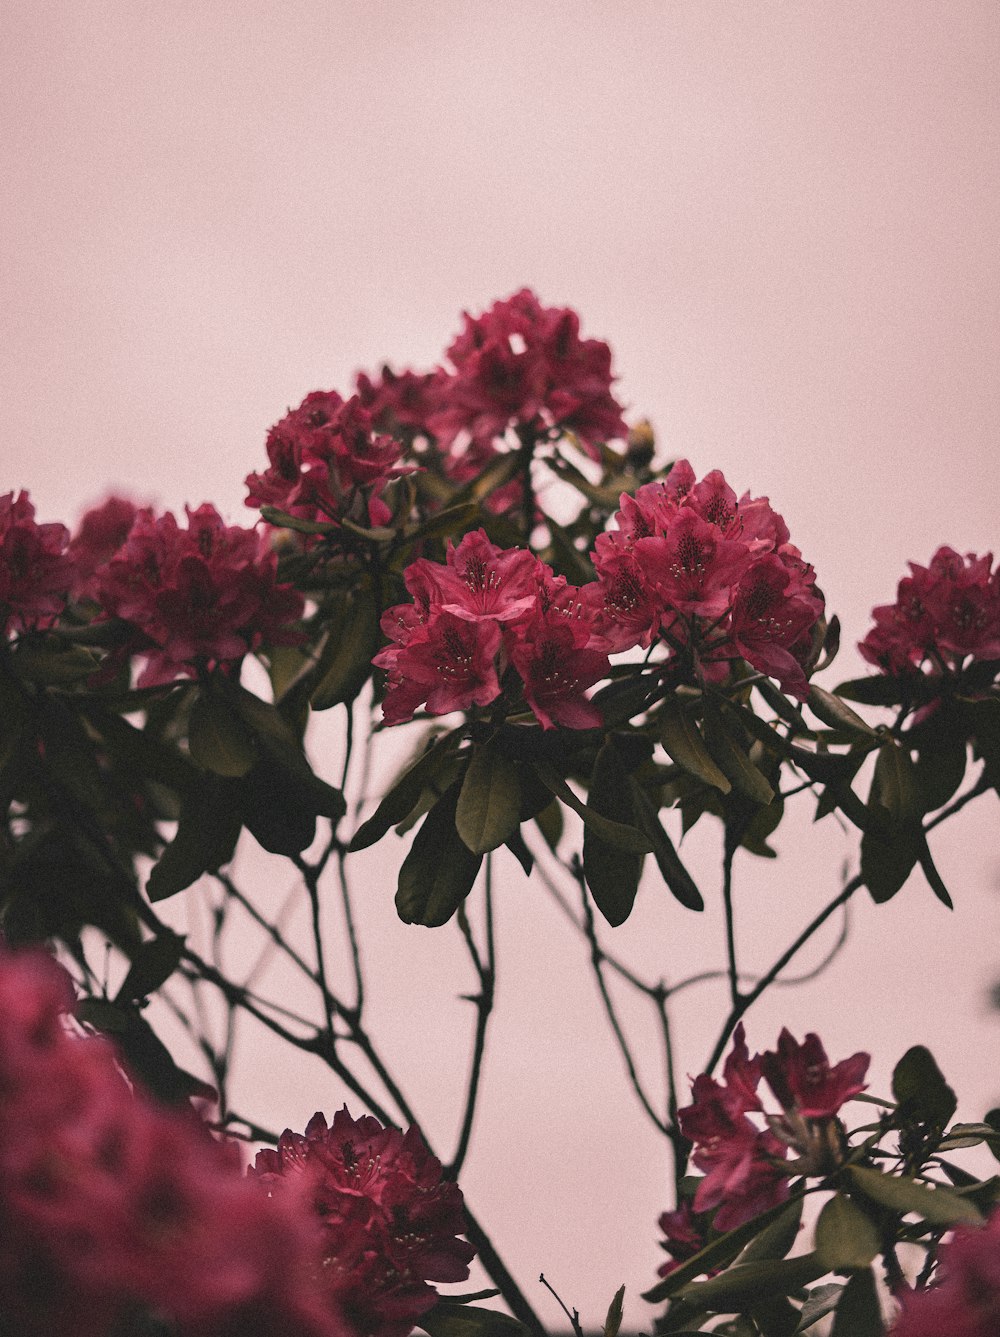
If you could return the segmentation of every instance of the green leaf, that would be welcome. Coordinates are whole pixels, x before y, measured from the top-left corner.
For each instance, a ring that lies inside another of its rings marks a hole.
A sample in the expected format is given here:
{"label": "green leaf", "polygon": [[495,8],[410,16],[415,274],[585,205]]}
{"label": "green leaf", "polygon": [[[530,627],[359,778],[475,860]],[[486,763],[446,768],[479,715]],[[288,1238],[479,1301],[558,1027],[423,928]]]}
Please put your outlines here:
{"label": "green leaf", "polygon": [[480,515],[479,508],[474,502],[450,506],[436,513],[403,534],[400,544],[399,551],[407,550],[419,541],[450,535],[466,531]]}
{"label": "green leaf", "polygon": [[652,1304],[656,1304],[680,1291],[687,1283],[707,1272],[726,1266],[746,1246],[780,1216],[787,1213],[789,1204],[782,1203],[775,1206],[710,1242],[696,1254],[686,1260],[640,1297]]}
{"label": "green leaf", "polygon": [[847,1172],[856,1188],[866,1197],[897,1212],[916,1215],[933,1225],[982,1224],[984,1218],[974,1204],[944,1186],[930,1187],[907,1176],[886,1175],[877,1170],[861,1166],[848,1166]]}
{"label": "green leaf", "polygon": [[741,1264],[768,1259],[776,1259],[785,1257],[796,1240],[800,1226],[804,1199],[798,1197],[785,1205],[781,1213],[754,1238],[739,1255],[737,1262]]}
{"label": "green leaf", "polygon": [[[605,840],[592,822],[584,828],[583,866],[587,884],[599,909],[609,923],[616,927],[627,919],[632,910],[642,869],[642,855],[626,852]],[[627,829],[633,829],[636,817],[629,776],[619,757],[613,742],[609,741],[598,751],[589,788],[589,806],[591,811]]]}
{"label": "green leaf", "polygon": [[311,535],[319,534],[324,535],[335,533],[340,526],[333,522],[311,521],[294,516],[275,507],[265,505],[260,508],[262,518],[274,527],[291,529],[298,532]]}
{"label": "green leaf", "polygon": [[381,801],[374,814],[359,827],[349,846],[351,852],[366,848],[380,840],[393,827],[404,821],[417,804],[425,789],[440,771],[458,742],[457,732],[453,730],[440,736],[407,768],[399,775]]}
{"label": "green leaf", "polygon": [[921,811],[914,767],[908,750],[890,737],[880,747],[876,760],[869,807],[875,817],[879,808],[885,811],[884,830],[894,832],[919,821]]}
{"label": "green leaf", "polygon": [[188,887],[207,871],[215,871],[232,859],[241,825],[240,818],[235,806],[233,792],[226,781],[207,779],[206,783],[189,791],[183,798],[176,833],[149,874],[146,886],[147,897],[154,903],[167,898]]}
{"label": "green leaf", "polygon": [[427,814],[400,869],[395,905],[402,922],[434,927],[444,925],[470,893],[484,856],[471,852],[457,832],[455,822],[460,786],[456,782]]}
{"label": "green leaf", "polygon": [[856,1273],[850,1277],[836,1306],[831,1337],[882,1337],[885,1332],[882,1322],[877,1290],[874,1274],[870,1268]]}
{"label": "green leaf", "polygon": [[353,701],[372,674],[372,658],[377,653],[380,641],[379,613],[373,593],[369,587],[359,585],[342,595],[329,621],[329,633],[317,666],[316,685],[310,694],[310,704],[314,710],[324,710],[341,703]]}
{"label": "green leaf", "polygon": [[222,776],[237,777],[245,775],[253,765],[257,757],[253,735],[241,717],[230,704],[204,690],[196,698],[190,712],[188,731],[189,752],[192,758],[203,769]]}
{"label": "green leaf", "polygon": [[130,1075],[136,1078],[160,1101],[170,1104],[184,1104],[192,1097],[217,1098],[217,1092],[207,1083],[178,1067],[169,1051],[137,1009],[99,998],[89,998],[81,1001],[77,1010],[81,1020],[113,1037],[117,1047],[125,1059]]}
{"label": "green leaf", "polygon": [[941,877],[933,860],[925,835],[921,832],[918,860],[926,878],[936,897],[949,909],[954,908],[952,899]]}
{"label": "green leaf", "polygon": [[709,752],[734,789],[756,803],[764,805],[770,804],[774,797],[774,791],[761,771],[752,763],[740,744],[733,738],[721,716],[706,703],[703,724],[705,739]]}
{"label": "green leaf", "polygon": [[837,695],[829,692],[814,683],[810,685],[807,703],[818,719],[831,728],[853,734],[859,734],[872,738],[877,737],[876,731],[869,725]]}
{"label": "green leaf", "polygon": [[863,833],[861,844],[861,875],[875,902],[881,904],[892,898],[903,887],[919,858],[924,843],[921,829],[910,826],[893,834],[882,834],[870,830]]}
{"label": "green leaf", "polygon": [[713,759],[690,714],[674,700],[668,699],[664,704],[660,719],[662,745],[671,758],[687,772],[723,793],[730,793],[731,782]]}
{"label": "green leaf", "polygon": [[591,827],[608,843],[633,854],[647,853],[651,851],[650,839],[635,828],[606,818],[584,803],[549,764],[535,761],[534,768],[538,776],[554,795],[579,815],[587,826]]}
{"label": "green leaf", "polygon": [[814,1253],[788,1259],[762,1260],[745,1264],[735,1264],[724,1272],[707,1280],[687,1283],[678,1293],[680,1297],[703,1308],[716,1312],[733,1312],[741,1310],[773,1295],[790,1294],[822,1275],[827,1270]]}
{"label": "green leaf", "polygon": [[800,1311],[800,1320],[797,1332],[805,1332],[817,1322],[835,1309],[844,1289],[843,1285],[835,1282],[818,1286],[809,1291]]}
{"label": "green leaf", "polygon": [[880,1237],[878,1229],[861,1206],[841,1193],[836,1193],[825,1205],[816,1224],[814,1242],[816,1256],[823,1265],[823,1271],[844,1272],[867,1268],[880,1251]]}
{"label": "green leaf", "polygon": [[894,1068],[892,1079],[892,1092],[899,1106],[899,1117],[905,1121],[931,1124],[943,1130],[956,1111],[957,1103],[955,1093],[946,1081],[931,1052],[924,1046],[918,1045],[910,1048],[901,1058]]}
{"label": "green leaf", "polygon": [[32,641],[20,644],[10,657],[10,667],[19,678],[43,686],[65,686],[85,679],[101,668],[101,659],[90,650],[83,647],[63,644],[49,639],[42,642]]}
{"label": "green leaf", "polygon": [[145,941],[133,955],[129,970],[116,996],[115,1003],[127,1003],[144,999],[157,990],[171,975],[179,963],[183,954],[186,939],[167,928],[162,928],[154,938]]}
{"label": "green leaf", "polygon": [[495,737],[474,747],[462,784],[455,817],[457,830],[463,841],[474,854],[484,854],[504,844],[519,827],[521,796],[517,766]]}
{"label": "green leaf", "polygon": [[903,703],[905,695],[903,685],[897,680],[886,675],[873,675],[866,677],[852,680],[839,684],[836,689],[837,696],[863,704],[882,706],[896,706]]}
{"label": "green leaf", "polygon": [[618,1337],[623,1317],[623,1307],[625,1288],[624,1283],[616,1293],[609,1306],[603,1329],[603,1337]]}
{"label": "green leaf", "polygon": [[643,788],[634,776],[629,776],[635,807],[635,815],[641,828],[652,842],[652,852],[662,877],[672,895],[689,910],[700,911],[704,909],[704,901],[696,884],[681,860],[668,834],[661,823],[656,809]]}
{"label": "green leaf", "polygon": [[515,1319],[499,1311],[471,1305],[454,1303],[442,1298],[431,1310],[420,1317],[416,1324],[431,1337],[515,1337],[526,1334],[526,1329]]}
{"label": "green leaf", "polygon": [[548,847],[554,854],[563,835],[564,825],[561,804],[554,798],[547,806],[537,813],[534,819]]}

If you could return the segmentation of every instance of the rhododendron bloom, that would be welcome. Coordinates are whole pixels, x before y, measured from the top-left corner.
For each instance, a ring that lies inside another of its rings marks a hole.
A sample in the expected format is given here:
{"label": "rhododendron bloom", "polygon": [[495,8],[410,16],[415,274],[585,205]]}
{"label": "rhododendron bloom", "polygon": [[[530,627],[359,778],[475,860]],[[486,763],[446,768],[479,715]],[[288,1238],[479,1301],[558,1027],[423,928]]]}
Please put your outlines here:
{"label": "rhododendron bloom", "polygon": [[896,603],[873,608],[874,625],[859,646],[862,656],[881,670],[896,677],[922,672],[932,675],[961,669],[967,662],[1000,659],[1000,570],[991,574],[992,556],[963,555],[944,545],[938,549],[927,568],[910,562],[910,575],[898,582]]}
{"label": "rhododendron bloom", "polygon": [[[387,671],[389,678],[384,713],[387,724],[409,719],[417,705],[425,702],[432,715],[489,704],[501,694],[494,658],[501,646],[501,631],[495,622],[473,622],[440,610],[403,645],[387,647],[373,658],[374,665]],[[394,609],[383,615],[383,628],[399,626]]]}
{"label": "rhododendron bloom", "polygon": [[619,405],[612,395],[611,352],[605,342],[580,338],[578,317],[570,309],[544,308],[531,290],[523,289],[476,318],[465,313],[463,330],[447,350],[452,370],[445,369],[436,387],[440,405],[428,424],[445,449],[462,433],[479,444],[493,442],[512,427],[538,439],[552,431],[571,430],[596,459],[600,443],[628,435]]}
{"label": "rhododendron bloom", "polygon": [[408,369],[398,372],[384,364],[380,374],[374,378],[363,372],[358,373],[355,380],[356,392],[362,408],[369,413],[376,430],[398,437],[417,435],[430,436],[429,420],[439,406],[439,386],[444,374],[441,370],[425,373],[418,373]]}
{"label": "rhododendron bloom", "polygon": [[140,510],[124,544],[110,562],[95,573],[95,592],[105,614],[132,624],[134,632],[130,648],[146,655],[146,664],[138,680],[140,686],[159,684],[197,673],[199,665],[230,667],[261,645],[293,644],[300,638],[291,624],[302,615],[303,599],[291,586],[277,583],[277,560],[265,533],[226,525],[214,507],[206,503],[194,510],[187,508],[188,528],[182,529],[169,511],[157,519],[149,509]]}
{"label": "rhododendron bloom", "polygon": [[1000,1312],[1000,1210],[994,1210],[983,1228],[960,1226],[940,1248],[936,1283],[927,1289],[905,1290],[896,1296],[901,1302],[901,1312],[891,1331],[893,1337],[996,1337]]}
{"label": "rhododendron bloom", "polygon": [[126,1082],[112,1048],[103,1040],[71,1032],[64,1017],[73,1005],[73,988],[64,970],[41,951],[13,954],[0,950],[0,1326],[23,1337],[46,1337],[61,1331],[80,1337],[106,1337],[139,1313],[157,1313],[182,1337],[237,1337],[248,1330],[265,1337],[353,1337],[352,1330],[315,1285],[320,1240],[315,1221],[295,1198],[272,1204],[244,1180],[235,1148],[215,1142],[194,1113],[160,1108]]}
{"label": "rhododendron bloom", "polygon": [[66,552],[70,534],[64,525],[57,523],[39,524],[35,519],[35,510],[26,491],[21,491],[17,496],[12,492],[0,496],[0,635],[50,627],[65,607],[67,595],[73,583],[73,562]]}
{"label": "rhododendron bloom", "polygon": [[777,1052],[768,1051],[760,1056],[762,1073],[783,1108],[809,1119],[823,1119],[835,1116],[843,1104],[866,1089],[864,1078],[870,1063],[870,1054],[859,1052],[831,1067],[822,1043],[816,1034],[809,1032],[801,1046],[787,1029],[783,1028],[779,1038]]}
{"label": "rhododendron bloom", "polygon": [[321,1280],[333,1300],[360,1333],[380,1337],[405,1337],[422,1314],[435,1304],[439,1295],[428,1283],[465,1281],[475,1251],[467,1241],[457,1238],[465,1229],[462,1193],[456,1184],[442,1179],[442,1168],[414,1126],[404,1134],[367,1115],[354,1120],[345,1107],[336,1113],[330,1128],[321,1112],[314,1115],[302,1135],[285,1130],[275,1150],[260,1151],[250,1175],[277,1198],[291,1185],[302,1184],[323,1232]]}
{"label": "rhododendron bloom", "polygon": [[811,644],[809,632],[822,615],[824,603],[814,584],[813,569],[789,541],[787,527],[765,498],[738,497],[717,469],[698,482],[688,460],[676,463],[665,481],[640,487],[634,496],[622,495],[616,530],[597,536],[593,558],[603,596],[599,625],[609,647],[616,651],[663,642],[673,654],[687,653],[690,665],[711,682],[721,680],[728,664],[740,658],[778,681],[785,691],[803,700],[809,691],[803,664]]}
{"label": "rhododendron bloom", "polygon": [[414,466],[399,463],[404,445],[389,435],[374,432],[371,417],[356,395],[345,402],[336,392],[315,391],[269,430],[266,447],[270,463],[266,472],[247,475],[247,506],[271,506],[303,520],[337,523],[343,516],[363,525],[384,523],[392,516],[381,495],[387,483],[411,471]]}
{"label": "rhododendron bloom", "polygon": [[69,550],[74,562],[74,595],[78,598],[95,598],[98,590],[94,577],[98,569],[106,565],[126,540],[139,510],[138,504],[127,498],[110,494],[103,502],[85,512],[70,542]]}

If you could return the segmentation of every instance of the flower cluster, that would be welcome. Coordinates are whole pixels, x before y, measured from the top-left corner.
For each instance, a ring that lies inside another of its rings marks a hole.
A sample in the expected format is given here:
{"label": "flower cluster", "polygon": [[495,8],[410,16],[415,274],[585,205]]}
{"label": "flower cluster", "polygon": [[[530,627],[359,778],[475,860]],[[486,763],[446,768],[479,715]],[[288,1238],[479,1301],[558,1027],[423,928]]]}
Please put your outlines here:
{"label": "flower cluster", "polygon": [[465,536],[457,547],[450,545],[445,566],[420,558],[408,567],[403,578],[415,602],[391,607],[382,617],[382,629],[391,642],[372,662],[389,674],[383,716],[390,725],[408,720],[422,704],[434,715],[486,705],[498,699],[506,687],[519,685],[525,701],[545,728],[560,724],[576,729],[600,725],[600,716],[584,692],[608,672],[609,662],[602,638],[594,627],[595,606],[585,590],[574,588],[526,549],[498,549],[481,529]]}
{"label": "flower cluster", "polygon": [[803,664],[811,648],[811,630],[822,614],[825,603],[814,584],[814,572],[790,541],[787,527],[765,498],[737,497],[717,469],[697,483],[691,465],[685,459],[674,465],[665,482],[641,486],[633,497],[624,494],[616,518],[618,529],[598,536],[593,557],[603,597],[602,625],[614,651],[649,645],[661,638],[673,649],[690,654],[708,678],[723,675],[730,661],[740,658],[778,681],[784,690],[803,700],[808,690]]}
{"label": "flower cluster", "polygon": [[128,648],[146,655],[146,664],[138,680],[140,686],[153,685],[196,674],[199,667],[232,666],[261,645],[293,644],[298,637],[292,625],[302,614],[303,598],[290,586],[277,582],[277,559],[264,533],[225,524],[215,507],[206,503],[193,510],[187,508],[188,526],[183,529],[170,511],[157,518],[150,509],[139,510],[124,542],[111,559],[94,571],[90,584],[105,616],[118,618],[131,625],[133,635]]}
{"label": "flower cluster", "polygon": [[991,574],[992,555],[961,554],[944,545],[937,550],[927,568],[910,562],[910,575],[899,580],[896,604],[879,606],[873,610],[874,625],[859,646],[863,657],[889,675],[900,677],[924,671],[934,674],[960,669],[971,661],[1000,659],[1000,568]]}
{"label": "flower cluster", "polygon": [[106,497],[102,503],[87,510],[70,542],[69,551],[73,561],[74,595],[77,599],[96,599],[98,591],[97,572],[110,561],[126,541],[140,508],[130,499],[113,494]]}
{"label": "flower cluster", "polygon": [[446,352],[452,368],[446,369],[436,385],[438,407],[429,420],[429,427],[445,449],[462,435],[481,451],[513,428],[537,439],[555,430],[571,432],[596,459],[601,443],[628,435],[620,406],[611,393],[611,352],[606,342],[580,338],[578,315],[570,309],[544,308],[531,290],[523,289],[474,318],[465,312],[463,329]]}
{"label": "flower cluster", "polygon": [[194,1113],[161,1109],[127,1083],[111,1048],[103,1040],[71,1031],[65,1017],[75,1005],[72,984],[64,970],[42,951],[11,953],[0,947],[0,1238],[0,1328],[25,1337],[47,1337],[56,1331],[91,1337],[127,1330],[138,1315],[154,1313],[181,1337],[234,1337],[249,1331],[264,1337],[355,1337],[314,1284],[319,1242],[314,1221],[295,1198],[273,1203],[247,1183],[234,1148],[215,1142]]}
{"label": "flower cluster", "polygon": [[405,1133],[383,1126],[370,1115],[354,1120],[345,1108],[336,1113],[330,1128],[321,1112],[314,1115],[302,1135],[285,1130],[275,1150],[261,1151],[249,1173],[270,1194],[279,1198],[290,1182],[306,1195],[323,1228],[322,1282],[335,1306],[364,1337],[406,1337],[416,1320],[436,1303],[439,1295],[428,1283],[465,1281],[475,1249],[457,1236],[465,1230],[462,1193],[454,1182],[443,1181],[441,1164],[431,1154],[415,1126]]}
{"label": "flower cluster", "polygon": [[891,1331],[894,1337],[996,1337],[1000,1312],[1000,1209],[992,1213],[984,1228],[959,1227],[949,1241],[941,1247],[939,1258],[940,1281],[929,1289],[904,1291],[899,1297],[902,1306],[900,1316]]}
{"label": "flower cluster", "polygon": [[314,391],[269,430],[266,446],[270,466],[262,473],[252,473],[245,478],[248,489],[247,506],[272,506],[286,513],[311,522],[337,522],[344,518],[365,526],[385,524],[392,514],[381,496],[388,482],[411,471],[412,466],[399,463],[404,448],[399,439],[373,431],[372,417],[357,395],[345,401],[334,391]]}
{"label": "flower cluster", "polygon": [[25,490],[16,495],[12,492],[0,496],[0,635],[50,627],[62,612],[73,581],[73,562],[66,552],[70,533],[61,523],[36,523],[34,507]]}
{"label": "flower cluster", "polygon": [[[694,1212],[714,1211],[713,1227],[721,1231],[734,1228],[789,1197],[789,1177],[828,1174],[838,1163],[841,1131],[836,1117],[841,1105],[862,1091],[870,1056],[860,1052],[831,1067],[819,1037],[810,1033],[801,1045],[783,1028],[776,1051],[749,1057],[742,1024],[735,1031],[733,1048],[725,1063],[722,1083],[703,1073],[693,1081],[693,1103],[679,1112],[681,1131],[694,1143],[693,1164],[705,1172],[693,1199]],[[781,1113],[768,1115],[762,1129],[747,1116],[765,1110],[757,1091],[762,1077],[781,1106]]]}

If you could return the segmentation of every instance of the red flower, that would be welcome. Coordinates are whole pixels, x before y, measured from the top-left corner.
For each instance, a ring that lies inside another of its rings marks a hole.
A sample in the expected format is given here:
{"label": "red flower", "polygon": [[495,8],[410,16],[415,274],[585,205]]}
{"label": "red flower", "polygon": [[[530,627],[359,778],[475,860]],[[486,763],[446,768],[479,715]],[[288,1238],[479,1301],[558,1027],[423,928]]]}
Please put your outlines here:
{"label": "red flower", "polygon": [[38,524],[35,520],[35,511],[26,491],[22,491],[15,497],[13,491],[0,496],[0,635],[50,627],[65,607],[67,594],[73,583],[73,562],[66,552],[70,534],[64,525],[57,523]]}
{"label": "red flower", "polygon": [[553,431],[572,431],[596,459],[600,443],[628,435],[619,405],[612,395],[611,353],[605,342],[579,338],[579,318],[571,309],[543,308],[534,293],[524,288],[476,318],[464,314],[464,328],[447,351],[454,373],[445,372],[436,386],[440,405],[428,423],[445,450],[463,433],[475,443],[489,443],[503,436],[509,428],[523,429],[539,437]]}
{"label": "red flower", "polygon": [[267,443],[269,466],[265,473],[248,475],[245,482],[249,490],[246,505],[257,507],[268,505],[305,520],[336,522],[344,516],[363,525],[386,523],[391,514],[381,495],[388,482],[411,471],[414,466],[399,464],[404,445],[395,438],[373,431],[372,419],[357,396],[345,401],[335,392],[314,391],[268,431]]}
{"label": "red flower", "polygon": [[[398,723],[411,718],[414,710],[425,701],[431,714],[442,714],[488,704],[501,695],[495,660],[501,644],[500,628],[495,621],[471,621],[437,609],[434,615],[401,645],[388,647],[374,657],[373,664],[389,673],[388,689],[383,708],[386,723]],[[390,609],[383,617],[383,628],[388,634],[400,624],[396,609]]]}
{"label": "red flower", "polygon": [[765,1052],[760,1058],[763,1075],[785,1111],[796,1113],[806,1119],[825,1119],[834,1117],[844,1103],[866,1089],[864,1078],[870,1062],[870,1054],[859,1052],[831,1067],[822,1043],[817,1035],[809,1032],[800,1046],[787,1029],[782,1028],[776,1052]]}
{"label": "red flower", "polygon": [[73,988],[66,973],[41,951],[12,954],[0,949],[0,1235],[0,1309],[6,1330],[30,1337],[70,1331],[76,1337],[105,1337],[138,1312],[156,1312],[173,1323],[181,1337],[236,1337],[249,1330],[267,1337],[356,1337],[313,1282],[319,1263],[319,1235],[314,1222],[294,1199],[271,1204],[244,1180],[235,1149],[214,1141],[194,1113],[161,1109],[125,1081],[113,1051],[105,1041],[71,1032],[64,1017],[73,1004]]}
{"label": "red flower", "polygon": [[85,512],[69,546],[75,569],[74,595],[78,598],[96,598],[97,585],[94,578],[98,569],[106,565],[126,540],[140,508],[130,499],[110,494],[103,502]]}
{"label": "red flower", "polygon": [[199,664],[231,667],[261,645],[293,644],[299,635],[291,625],[302,614],[303,598],[290,586],[276,582],[277,560],[265,533],[226,525],[214,507],[206,503],[193,511],[187,507],[188,527],[182,530],[170,512],[156,519],[149,508],[139,511],[127,539],[112,560],[94,574],[95,593],[105,613],[134,625],[133,649],[147,657],[138,682],[142,686],[172,681],[179,675],[195,675]]}
{"label": "red flower", "polygon": [[368,412],[376,429],[398,438],[406,439],[414,435],[431,435],[428,424],[432,415],[438,407],[439,386],[444,373],[440,371],[420,373],[407,369],[397,373],[384,364],[378,377],[372,378],[362,371],[358,373],[355,380],[356,392],[362,408]]}
{"label": "red flower", "polygon": [[271,1195],[287,1188],[288,1181],[301,1180],[323,1231],[322,1281],[331,1297],[360,1333],[381,1337],[406,1337],[416,1320],[436,1303],[438,1294],[428,1282],[454,1282],[466,1279],[474,1247],[457,1237],[465,1228],[462,1194],[456,1184],[442,1180],[441,1164],[432,1156],[415,1126],[403,1134],[366,1115],[354,1120],[345,1107],[336,1114],[330,1128],[321,1112],[314,1115],[302,1135],[285,1130],[276,1149],[259,1152],[251,1173]]}
{"label": "red flower", "polygon": [[891,1331],[893,1337],[979,1337],[997,1337],[997,1317],[1000,1312],[1000,1211],[995,1210],[983,1228],[959,1227],[940,1250],[938,1279],[932,1287],[921,1290],[904,1291],[901,1297],[901,1313]]}

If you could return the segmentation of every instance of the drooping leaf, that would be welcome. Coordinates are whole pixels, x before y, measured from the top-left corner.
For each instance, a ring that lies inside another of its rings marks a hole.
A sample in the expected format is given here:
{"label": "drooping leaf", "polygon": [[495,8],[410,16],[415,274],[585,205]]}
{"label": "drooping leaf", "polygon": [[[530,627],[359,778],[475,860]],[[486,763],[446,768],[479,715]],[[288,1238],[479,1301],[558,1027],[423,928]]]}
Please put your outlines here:
{"label": "drooping leaf", "polygon": [[851,1275],[836,1306],[831,1337],[883,1337],[885,1330],[883,1324],[875,1279],[873,1271],[869,1268]]}
{"label": "drooping leaf", "polygon": [[366,848],[375,843],[406,818],[416,805],[426,787],[441,770],[458,741],[457,732],[453,730],[442,735],[407,768],[394,782],[379,804],[374,814],[360,826],[349,845],[352,852]]}
{"label": "drooping leaf", "polygon": [[889,1175],[868,1167],[849,1166],[847,1172],[856,1188],[866,1197],[891,1209],[906,1214],[913,1213],[933,1225],[951,1226],[961,1224],[982,1225],[984,1217],[972,1202],[947,1188],[939,1186],[933,1188],[910,1177]]}
{"label": "drooping leaf", "polygon": [[953,1116],[957,1107],[957,1100],[954,1092],[945,1079],[930,1050],[920,1044],[908,1049],[895,1066],[892,1078],[892,1092],[899,1106],[899,1115],[903,1120],[932,1124],[943,1130]]}
{"label": "drooping leaf", "polygon": [[129,970],[116,996],[116,1004],[140,1001],[156,991],[171,975],[181,960],[186,939],[167,928],[162,928],[156,936],[143,942],[138,951],[133,954]]}
{"label": "drooping leaf", "polygon": [[150,872],[146,887],[147,896],[153,903],[165,899],[188,887],[207,871],[215,871],[232,859],[240,829],[241,821],[233,785],[240,783],[208,776],[204,783],[189,791],[183,798],[176,833]]}
{"label": "drooping leaf", "polygon": [[707,1310],[724,1313],[744,1309],[773,1295],[788,1295],[821,1276],[826,1269],[814,1253],[787,1259],[767,1259],[745,1264],[735,1264],[720,1274],[703,1281],[688,1282],[678,1293],[682,1298]]}
{"label": "drooping leaf", "polygon": [[921,868],[936,897],[949,909],[954,909],[953,901],[945,885],[935,864],[925,835],[921,831],[921,837],[918,858]]}
{"label": "drooping leaf", "polygon": [[687,772],[723,793],[730,793],[731,782],[713,759],[691,715],[674,700],[666,700],[660,717],[662,745],[671,758]]}
{"label": "drooping leaf", "polygon": [[770,804],[774,797],[774,790],[758,767],[754,765],[740,743],[733,736],[720,714],[706,702],[703,723],[705,741],[713,759],[735,789],[753,802],[764,805]]}
{"label": "drooping leaf", "polygon": [[809,687],[808,705],[818,719],[833,729],[874,738],[878,734],[862,718],[837,695],[829,692],[814,683]]}
{"label": "drooping leaf", "polygon": [[509,839],[520,823],[521,793],[516,763],[504,750],[496,736],[474,746],[462,784],[456,811],[456,826],[463,841],[474,854],[484,854],[499,847]]}
{"label": "drooping leaf", "polygon": [[[617,927],[628,918],[635,900],[642,868],[642,855],[629,853],[605,840],[592,821],[584,827],[583,864],[587,884],[598,908],[611,925]],[[635,829],[636,814],[630,777],[618,755],[613,741],[609,740],[597,753],[589,789],[589,807],[591,811],[627,829]]]}
{"label": "drooping leaf", "polygon": [[604,817],[582,801],[550,765],[543,762],[534,762],[534,768],[538,776],[554,795],[579,815],[587,826],[591,827],[608,843],[621,850],[635,854],[651,852],[651,843],[647,836],[633,826],[623,824]]}
{"label": "drooping leaf", "polygon": [[78,1014],[83,1021],[113,1037],[131,1075],[159,1100],[168,1104],[182,1104],[194,1097],[214,1100],[218,1093],[207,1083],[178,1067],[168,1049],[154,1032],[145,1017],[134,1007],[100,998],[86,998],[78,1006]]}
{"label": "drooping leaf", "polygon": [[680,858],[673,843],[661,822],[656,809],[644,790],[634,776],[630,776],[636,816],[639,825],[651,841],[653,854],[662,877],[672,895],[686,908],[696,911],[704,910],[704,902],[698,887]]}
{"label": "drooping leaf", "polygon": [[455,783],[428,813],[418,831],[400,870],[395,905],[402,922],[439,927],[447,922],[470,893],[484,856],[471,852],[458,833],[454,822],[461,785]]}
{"label": "drooping leaf", "polygon": [[863,704],[878,706],[898,706],[904,702],[904,687],[899,681],[886,675],[873,675],[866,677],[847,681],[838,685],[836,689],[837,696]]}
{"label": "drooping leaf", "polygon": [[222,776],[237,777],[245,775],[253,765],[257,757],[253,734],[231,703],[204,690],[195,700],[189,716],[188,735],[189,750],[192,758],[203,769]]}
{"label": "drooping leaf", "polygon": [[642,1296],[645,1301],[656,1304],[677,1293],[689,1282],[705,1273],[724,1267],[770,1224],[788,1211],[788,1203],[781,1203],[713,1240],[662,1279]]}
{"label": "drooping leaf", "polygon": [[841,1193],[835,1193],[824,1206],[816,1224],[814,1245],[817,1256],[825,1271],[843,1272],[866,1268],[879,1253],[881,1246],[880,1234],[874,1222],[857,1202]]}
{"label": "drooping leaf", "polygon": [[923,846],[923,836],[919,828],[912,825],[889,835],[867,830],[863,835],[861,843],[861,874],[874,902],[881,904],[892,898],[904,885],[918,860]]}
{"label": "drooping leaf", "polygon": [[737,1263],[755,1262],[764,1259],[777,1259],[785,1257],[795,1242],[800,1228],[803,1204],[803,1199],[799,1197],[784,1205],[782,1212],[753,1239],[739,1255]]}
{"label": "drooping leaf", "polygon": [[380,640],[379,613],[373,593],[369,586],[358,584],[342,595],[330,623],[329,635],[317,666],[316,683],[310,695],[310,704],[314,710],[324,710],[341,703],[353,701],[372,674],[372,658],[377,652]]}

